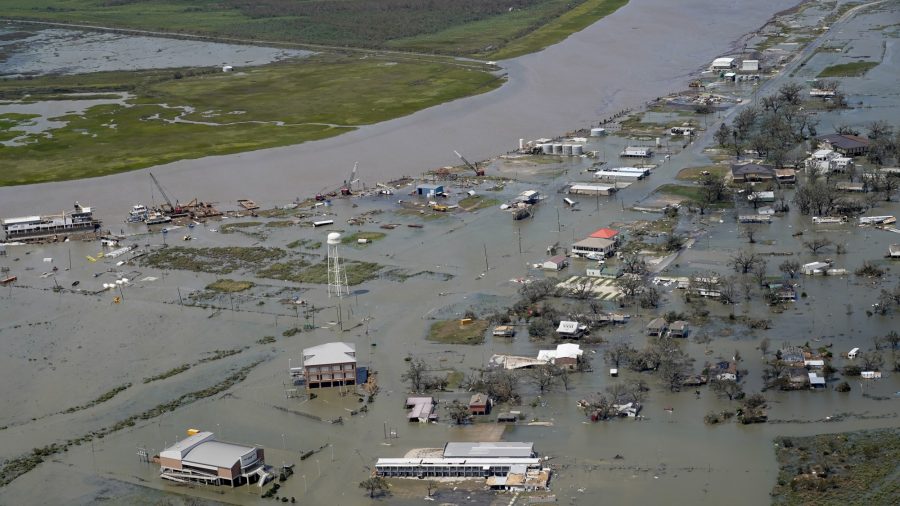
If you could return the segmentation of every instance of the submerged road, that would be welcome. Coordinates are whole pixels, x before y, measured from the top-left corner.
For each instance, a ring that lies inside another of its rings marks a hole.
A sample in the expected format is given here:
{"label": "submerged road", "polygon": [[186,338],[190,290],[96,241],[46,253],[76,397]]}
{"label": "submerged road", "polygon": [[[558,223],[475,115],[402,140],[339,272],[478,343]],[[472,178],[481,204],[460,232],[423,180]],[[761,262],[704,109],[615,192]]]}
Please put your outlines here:
{"label": "submerged road", "polygon": [[[690,75],[719,55],[728,52],[739,38],[763,25],[774,13],[797,4],[797,0],[761,0],[756,2],[708,0],[631,0],[625,7],[562,42],[537,53],[502,62],[510,81],[492,92],[436,106],[408,116],[368,126],[334,138],[297,145],[238,154],[180,161],[151,169],[176,198],[185,202],[196,196],[205,201],[219,201],[227,209],[239,198],[251,198],[263,205],[284,204],[299,196],[309,196],[324,186],[335,186],[348,177],[354,162],[360,161],[359,177],[369,184],[458,162],[452,151],[457,149],[470,158],[484,159],[515,148],[519,138],[551,137],[576,128],[585,127],[617,111],[684,88]],[[122,220],[133,203],[150,201],[151,187],[146,169],[93,179],[0,188],[0,217],[34,214],[68,208],[75,200],[94,206],[111,227]]]}

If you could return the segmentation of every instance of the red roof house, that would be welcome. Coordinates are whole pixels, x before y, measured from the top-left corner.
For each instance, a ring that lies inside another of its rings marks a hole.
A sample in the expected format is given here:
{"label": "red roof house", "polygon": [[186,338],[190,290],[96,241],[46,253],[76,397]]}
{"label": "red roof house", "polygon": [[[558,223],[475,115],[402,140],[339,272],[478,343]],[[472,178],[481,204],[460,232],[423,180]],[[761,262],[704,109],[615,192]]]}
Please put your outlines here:
{"label": "red roof house", "polygon": [[619,232],[616,230],[608,228],[601,228],[590,235],[591,238],[614,239],[619,235]]}

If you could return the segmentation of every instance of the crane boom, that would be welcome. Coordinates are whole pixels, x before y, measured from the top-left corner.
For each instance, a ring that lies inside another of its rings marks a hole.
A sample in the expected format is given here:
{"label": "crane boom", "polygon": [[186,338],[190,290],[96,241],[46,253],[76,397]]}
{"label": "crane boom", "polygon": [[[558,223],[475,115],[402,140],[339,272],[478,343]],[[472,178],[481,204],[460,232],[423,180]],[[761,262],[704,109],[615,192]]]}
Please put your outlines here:
{"label": "crane boom", "polygon": [[169,206],[172,211],[174,211],[175,207],[172,202],[169,198],[162,186],[154,175],[150,172],[149,174],[154,183],[161,193],[164,199]]}
{"label": "crane boom", "polygon": [[454,150],[454,152],[459,159],[470,169],[474,172],[476,176],[484,176],[484,170],[479,168],[475,165],[471,163],[462,155],[458,151]]}

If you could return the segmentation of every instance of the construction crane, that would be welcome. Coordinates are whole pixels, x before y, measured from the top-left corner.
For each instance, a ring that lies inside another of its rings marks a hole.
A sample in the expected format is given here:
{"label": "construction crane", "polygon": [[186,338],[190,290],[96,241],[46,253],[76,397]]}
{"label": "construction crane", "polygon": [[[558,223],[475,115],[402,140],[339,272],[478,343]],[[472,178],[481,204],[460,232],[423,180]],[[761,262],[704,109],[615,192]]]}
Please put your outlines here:
{"label": "construction crane", "polygon": [[470,169],[473,170],[476,176],[485,176],[485,170],[477,167],[477,165],[471,163],[462,155],[458,151],[454,150],[454,152],[459,159]]}
{"label": "construction crane", "polygon": [[345,182],[344,186],[340,190],[341,195],[346,195],[344,196],[352,195],[352,189],[353,185],[359,181],[357,174],[358,166],[358,162],[355,162],[349,180]]}
{"label": "construction crane", "polygon": [[172,214],[181,214],[181,210],[180,206],[177,206],[177,200],[175,205],[173,204],[160,183],[154,175],[150,171],[149,175],[156,186],[159,190],[162,196],[168,205],[169,207],[169,212]]}

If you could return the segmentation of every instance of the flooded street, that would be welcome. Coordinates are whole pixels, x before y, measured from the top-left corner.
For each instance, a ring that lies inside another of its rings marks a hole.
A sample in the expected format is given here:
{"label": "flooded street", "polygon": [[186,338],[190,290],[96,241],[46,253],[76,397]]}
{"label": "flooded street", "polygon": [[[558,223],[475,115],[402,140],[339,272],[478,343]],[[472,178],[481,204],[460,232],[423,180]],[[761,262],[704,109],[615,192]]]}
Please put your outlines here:
{"label": "flooded street", "polygon": [[[0,367],[5,385],[0,423],[0,461],[50,444],[75,440],[186,395],[213,387],[243,368],[253,366],[246,378],[226,390],[69,446],[0,490],[3,504],[81,504],[179,504],[179,495],[229,504],[269,504],[258,487],[181,486],[159,479],[159,465],[142,462],[136,453],[143,447],[153,456],[193,428],[212,431],[222,440],[261,445],[269,465],[295,464],[294,473],[276,494],[303,504],[371,505],[358,483],[368,476],[378,457],[401,457],[410,449],[483,439],[496,416],[464,428],[453,426],[444,406],[472,395],[458,388],[439,393],[439,424],[407,423],[405,356],[426,359],[434,373],[469,373],[495,354],[533,356],[556,343],[528,337],[524,327],[514,339],[487,337],[483,345],[447,345],[424,339],[435,319],[459,319],[470,309],[483,316],[516,303],[521,279],[568,278],[595,263],[579,259],[559,274],[534,269],[552,243],[567,247],[598,228],[663,217],[631,210],[684,168],[711,163],[703,141],[683,148],[672,141],[671,158],[657,155],[652,175],[609,197],[577,197],[575,207],[564,204],[563,186],[588,179],[592,159],[562,158],[534,164],[502,158],[492,161],[487,173],[499,177],[470,189],[495,204],[477,211],[422,214],[397,202],[428,200],[407,195],[413,187],[386,194],[335,200],[305,219],[334,219],[332,227],[314,228],[288,214],[269,218],[231,218],[167,232],[121,223],[129,207],[152,194],[146,170],[97,179],[0,189],[0,216],[21,215],[80,201],[96,206],[106,228],[129,235],[122,243],[143,252],[166,246],[280,248],[292,260],[320,261],[327,232],[379,231],[387,235],[371,244],[340,246],[344,258],[380,264],[380,277],[356,286],[341,302],[327,296],[325,285],[291,283],[257,276],[262,265],[246,265],[228,274],[167,270],[98,255],[100,244],[79,242],[8,247],[1,263],[19,277],[16,286],[0,286]],[[511,78],[503,88],[333,138],[292,147],[175,163],[152,170],[181,199],[221,200],[223,210],[240,197],[252,198],[267,208],[340,182],[359,159],[361,179],[372,182],[455,162],[453,148],[479,160],[513,148],[519,139],[557,135],[684,86],[689,75],[791,2],[671,2],[634,0],[620,11],[541,53],[503,63]],[[850,379],[851,392],[767,390],[769,423],[706,425],[704,415],[738,407],[704,386],[671,394],[653,375],[623,370],[619,380],[645,379],[650,386],[642,418],[592,423],[575,403],[613,383],[602,353],[616,340],[644,346],[647,322],[661,311],[689,312],[682,290],[663,285],[660,311],[602,301],[605,310],[630,313],[630,322],[592,331],[603,343],[582,345],[594,368],[543,395],[524,379],[521,385],[523,419],[503,432],[503,441],[531,441],[554,469],[550,485],[557,504],[766,504],[778,474],[772,443],[775,437],[898,426],[900,376],[888,371],[882,380]],[[757,299],[730,306],[708,301],[709,322],[696,330],[713,338],[707,343],[683,340],[695,369],[740,355],[747,394],[763,389],[761,339],[771,339],[768,359],[782,346],[813,342],[832,350],[838,369],[850,362],[840,356],[853,348],[872,349],[873,339],[898,328],[896,313],[869,314],[880,290],[898,284],[898,265],[882,258],[900,234],[855,224],[815,225],[794,209],[761,228],[752,249],[763,256],[773,277],[784,254],[804,264],[828,256],[850,272],[873,259],[888,272],[880,281],[853,275],[798,277],[800,297],[781,313]],[[379,393],[363,412],[362,398],[322,389],[315,400],[293,395],[288,372],[304,348],[332,341],[354,342],[359,363],[378,373]],[[751,207],[743,206],[700,215],[679,211],[677,231],[695,240],[671,262],[663,275],[729,274],[729,255],[750,246],[735,221]],[[846,110],[847,121],[857,124],[897,114],[900,97],[882,92],[899,65],[894,37],[885,42],[883,63],[861,78],[843,82],[849,97],[876,105]],[[509,505],[512,498],[448,484],[440,486],[435,504]],[[864,33],[847,50],[869,54],[883,13],[861,15],[842,27],[847,34]],[[497,208],[528,188],[545,194],[532,219],[517,221]],[[426,492],[421,482],[398,480],[381,504],[420,505]],[[612,160],[628,141],[613,136],[587,139],[585,148]],[[806,80],[834,62],[836,56],[819,52],[787,79]],[[249,291],[218,294],[204,288],[221,277],[255,282]],[[814,256],[801,242],[822,235],[847,250]],[[882,202],[877,214],[900,214],[899,202]],[[447,185],[453,203],[471,188]],[[769,329],[751,329],[745,321],[770,319]],[[90,402],[125,384],[123,392],[90,406]],[[122,289],[102,290],[102,284],[129,278]],[[183,372],[152,380],[188,363]],[[365,215],[365,225],[346,224]],[[237,222],[251,225],[224,232]],[[748,97],[751,87],[732,92]]]}

